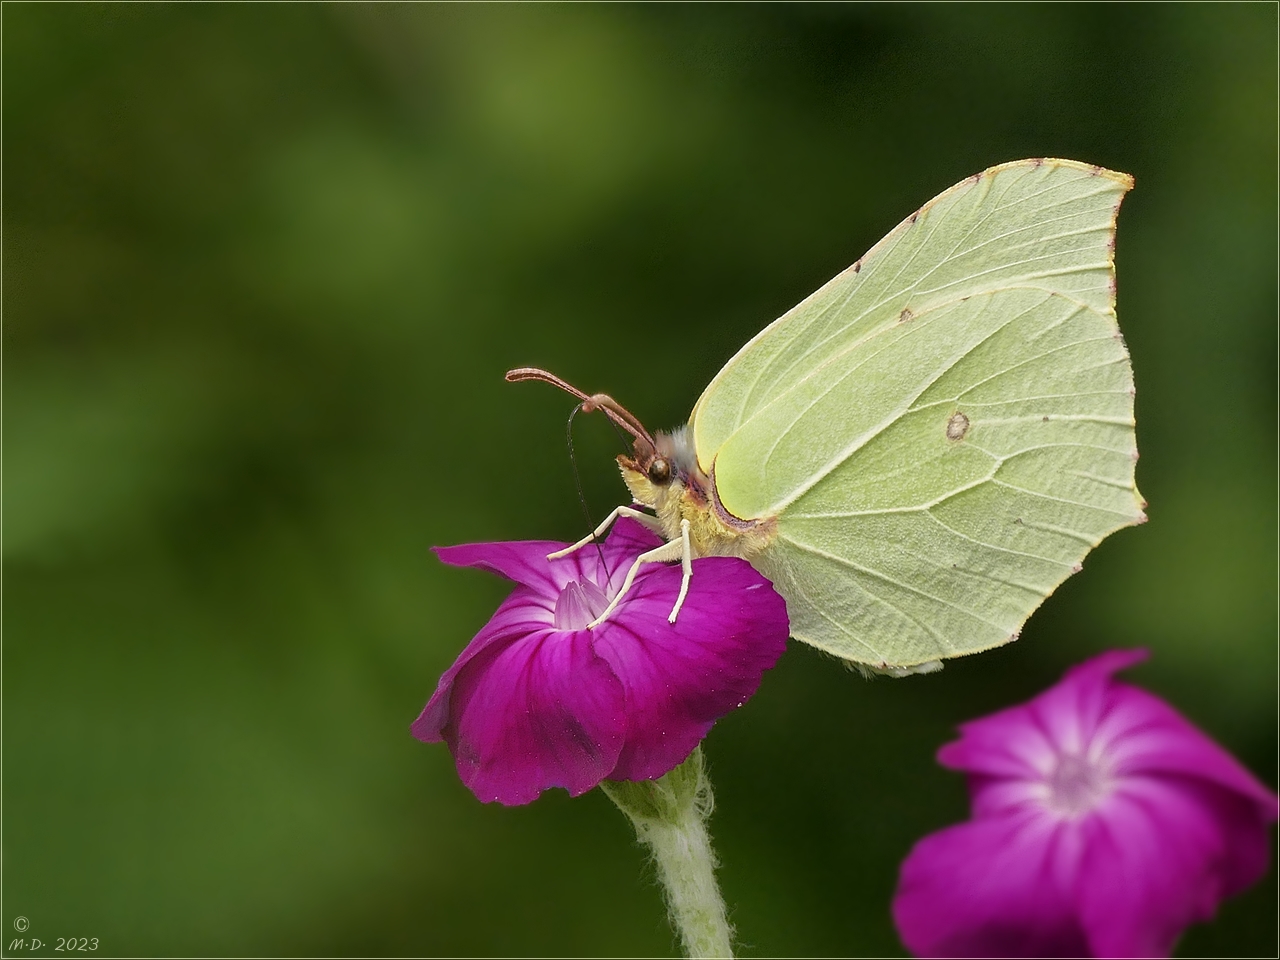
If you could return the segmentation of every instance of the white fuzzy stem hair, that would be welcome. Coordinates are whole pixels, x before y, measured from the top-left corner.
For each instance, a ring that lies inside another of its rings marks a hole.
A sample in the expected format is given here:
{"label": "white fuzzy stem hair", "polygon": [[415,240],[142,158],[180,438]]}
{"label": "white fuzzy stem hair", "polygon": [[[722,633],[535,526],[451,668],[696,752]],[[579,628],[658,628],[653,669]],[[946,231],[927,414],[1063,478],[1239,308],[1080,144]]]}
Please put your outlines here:
{"label": "white fuzzy stem hair", "polygon": [[600,787],[633,823],[639,840],[651,853],[664,891],[671,924],[679,935],[687,958],[732,958],[732,932],[714,873],[717,863],[706,825],[713,808],[713,793],[705,771],[702,750],[698,746],[684,763],[657,780],[636,782],[604,781]]}

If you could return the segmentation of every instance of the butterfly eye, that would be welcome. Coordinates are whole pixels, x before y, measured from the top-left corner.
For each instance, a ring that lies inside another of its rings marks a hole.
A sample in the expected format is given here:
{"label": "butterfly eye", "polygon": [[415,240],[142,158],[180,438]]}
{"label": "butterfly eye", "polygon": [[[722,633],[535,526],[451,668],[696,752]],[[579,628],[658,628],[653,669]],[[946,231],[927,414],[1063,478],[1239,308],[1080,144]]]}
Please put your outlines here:
{"label": "butterfly eye", "polygon": [[657,485],[665,485],[671,480],[671,469],[669,461],[665,458],[659,457],[653,460],[648,467],[647,474],[650,481]]}

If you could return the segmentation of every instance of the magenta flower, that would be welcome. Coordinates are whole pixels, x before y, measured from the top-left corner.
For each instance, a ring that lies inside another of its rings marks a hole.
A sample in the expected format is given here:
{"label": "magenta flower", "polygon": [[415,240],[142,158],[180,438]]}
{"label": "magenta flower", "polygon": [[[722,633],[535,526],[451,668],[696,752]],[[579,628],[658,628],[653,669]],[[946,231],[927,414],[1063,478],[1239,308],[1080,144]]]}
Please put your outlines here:
{"label": "magenta flower", "polygon": [[918,956],[1082,956],[1105,957],[1167,956],[1186,925],[1211,918],[1220,901],[1248,887],[1266,873],[1270,857],[1269,826],[1278,816],[1277,797],[1228,754],[1161,699],[1112,678],[1112,673],[1147,658],[1144,650],[1107,652],[1069,671],[1059,683],[1031,701],[963,725],[960,740],[942,747],[937,758],[943,765],[968,772],[974,819],[923,838],[904,861],[892,909],[903,942]]}
{"label": "magenta flower", "polygon": [[675,624],[667,622],[683,577],[679,567],[647,563],[618,607],[594,630],[586,626],[605,609],[637,555],[663,542],[634,520],[619,520],[600,549],[590,546],[557,560],[546,556],[566,545],[541,541],[476,544],[436,549],[445,563],[486,568],[519,584],[444,675],[411,731],[422,742],[447,742],[461,778],[480,800],[513,805],[531,802],[545,789],[558,786],[577,796],[606,780],[645,780],[660,777],[685,760],[718,719],[754,694],[764,673],[781,657],[789,630],[784,600],[745,560],[721,557],[695,559],[689,592]]}

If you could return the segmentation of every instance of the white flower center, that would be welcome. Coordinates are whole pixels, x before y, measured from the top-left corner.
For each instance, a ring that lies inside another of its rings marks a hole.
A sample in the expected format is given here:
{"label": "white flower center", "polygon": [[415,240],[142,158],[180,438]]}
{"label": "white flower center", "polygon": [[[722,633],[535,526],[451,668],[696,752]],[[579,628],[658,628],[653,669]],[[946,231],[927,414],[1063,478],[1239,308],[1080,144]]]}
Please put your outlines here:
{"label": "white flower center", "polygon": [[1065,754],[1059,757],[1057,764],[1048,779],[1050,805],[1059,812],[1071,817],[1078,816],[1088,812],[1110,793],[1113,785],[1111,776],[1099,763],[1073,754]]}
{"label": "white flower center", "polygon": [[606,609],[609,601],[605,594],[595,583],[588,579],[580,581],[570,581],[562,590],[557,600],[554,611],[553,624],[557,630],[577,630],[584,629]]}

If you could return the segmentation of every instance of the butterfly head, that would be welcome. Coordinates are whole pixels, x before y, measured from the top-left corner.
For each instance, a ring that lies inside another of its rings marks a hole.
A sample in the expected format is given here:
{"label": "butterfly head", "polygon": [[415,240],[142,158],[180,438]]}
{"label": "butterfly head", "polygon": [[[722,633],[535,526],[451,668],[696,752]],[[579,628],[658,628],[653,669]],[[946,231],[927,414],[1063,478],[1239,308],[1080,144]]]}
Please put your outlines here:
{"label": "butterfly head", "polygon": [[617,458],[623,478],[635,501],[653,508],[670,536],[678,532],[681,518],[688,515],[690,509],[706,508],[708,482],[698,465],[693,443],[687,427],[682,427],[669,434],[660,432],[654,435],[652,443],[642,438],[636,438],[631,456],[621,455]]}
{"label": "butterfly head", "polygon": [[638,502],[655,507],[667,496],[679,496],[685,489],[692,489],[700,493],[704,488],[705,478],[698,466],[692,442],[686,426],[669,434],[660,432],[651,439],[637,438],[633,445],[633,455],[620,455],[617,459],[628,487]]}

